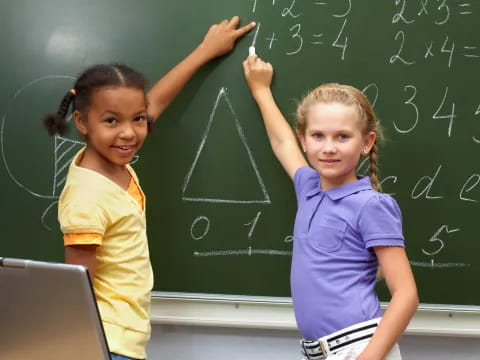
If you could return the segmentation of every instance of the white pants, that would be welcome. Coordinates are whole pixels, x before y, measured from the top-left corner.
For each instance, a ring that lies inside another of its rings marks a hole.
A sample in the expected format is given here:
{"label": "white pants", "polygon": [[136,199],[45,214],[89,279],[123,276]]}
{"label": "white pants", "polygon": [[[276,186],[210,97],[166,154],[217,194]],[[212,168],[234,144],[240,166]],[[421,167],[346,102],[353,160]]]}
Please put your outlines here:
{"label": "white pants", "polygon": [[[368,340],[360,341],[345,349],[338,352],[338,353],[327,356],[324,360],[355,360],[362,352],[368,344]],[[402,360],[400,350],[398,344],[395,344],[393,348],[385,358],[385,360]]]}
{"label": "white pants", "polygon": [[[308,359],[329,360],[356,360],[367,346],[381,318],[376,318],[353,325],[323,337],[317,341],[307,342],[301,342],[302,346],[302,351]],[[383,360],[402,360],[398,344],[395,344],[387,355]],[[328,354],[326,357],[320,354],[323,352]],[[330,346],[333,345],[334,353],[332,353]],[[327,349],[320,350],[322,346]]]}

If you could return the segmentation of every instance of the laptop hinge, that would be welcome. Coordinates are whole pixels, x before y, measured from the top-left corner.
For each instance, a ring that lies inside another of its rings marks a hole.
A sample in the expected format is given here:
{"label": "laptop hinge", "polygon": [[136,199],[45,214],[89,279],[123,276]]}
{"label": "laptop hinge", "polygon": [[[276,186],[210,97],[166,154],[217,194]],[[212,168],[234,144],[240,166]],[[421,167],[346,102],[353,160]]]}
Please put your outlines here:
{"label": "laptop hinge", "polygon": [[0,258],[0,266],[4,267],[17,268],[25,268],[28,261],[23,260],[19,259],[9,258]]}

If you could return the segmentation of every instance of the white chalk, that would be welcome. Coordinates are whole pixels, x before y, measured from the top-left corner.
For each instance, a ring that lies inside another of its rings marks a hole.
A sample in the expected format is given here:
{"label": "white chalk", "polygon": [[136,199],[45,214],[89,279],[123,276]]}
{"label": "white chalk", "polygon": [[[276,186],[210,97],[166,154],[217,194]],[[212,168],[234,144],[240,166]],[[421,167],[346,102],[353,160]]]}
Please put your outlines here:
{"label": "white chalk", "polygon": [[249,49],[249,56],[256,56],[255,48],[254,46],[250,46]]}

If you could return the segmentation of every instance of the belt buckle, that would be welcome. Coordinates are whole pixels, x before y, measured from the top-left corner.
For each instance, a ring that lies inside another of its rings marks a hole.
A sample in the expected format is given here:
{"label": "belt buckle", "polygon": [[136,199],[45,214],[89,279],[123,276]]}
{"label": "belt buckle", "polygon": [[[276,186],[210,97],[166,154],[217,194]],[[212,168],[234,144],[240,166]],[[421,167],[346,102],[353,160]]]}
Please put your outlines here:
{"label": "belt buckle", "polygon": [[324,343],[325,342],[321,339],[318,340],[320,348],[324,357],[327,357],[329,353],[329,351],[328,344]]}

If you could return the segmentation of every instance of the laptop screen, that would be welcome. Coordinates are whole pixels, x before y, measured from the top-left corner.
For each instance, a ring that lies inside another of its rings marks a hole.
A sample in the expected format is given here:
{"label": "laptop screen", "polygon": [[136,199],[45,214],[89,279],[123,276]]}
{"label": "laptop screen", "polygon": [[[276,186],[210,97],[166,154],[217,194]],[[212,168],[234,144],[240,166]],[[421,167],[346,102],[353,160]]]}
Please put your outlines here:
{"label": "laptop screen", "polygon": [[110,356],[98,310],[86,267],[82,266],[8,258],[0,258],[0,316],[1,320],[0,343],[0,359],[17,360],[109,360]]}

